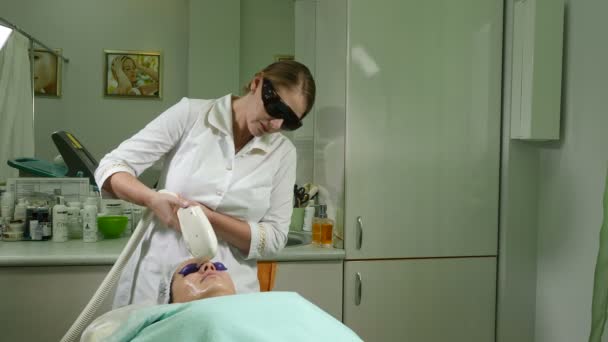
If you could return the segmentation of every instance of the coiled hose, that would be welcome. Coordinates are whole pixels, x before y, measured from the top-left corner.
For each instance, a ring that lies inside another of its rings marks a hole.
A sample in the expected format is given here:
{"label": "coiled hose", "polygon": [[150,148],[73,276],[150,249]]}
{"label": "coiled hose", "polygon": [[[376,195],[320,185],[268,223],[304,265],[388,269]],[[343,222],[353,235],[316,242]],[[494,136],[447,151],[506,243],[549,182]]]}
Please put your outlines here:
{"label": "coiled hose", "polygon": [[61,342],[71,342],[78,341],[83,331],[92,321],[95,314],[110,292],[116,284],[125,266],[133,252],[136,248],[143,237],[148,226],[153,216],[153,212],[145,207],[142,217],[127,244],[95,293],[87,305],[73,324],[61,340]]}

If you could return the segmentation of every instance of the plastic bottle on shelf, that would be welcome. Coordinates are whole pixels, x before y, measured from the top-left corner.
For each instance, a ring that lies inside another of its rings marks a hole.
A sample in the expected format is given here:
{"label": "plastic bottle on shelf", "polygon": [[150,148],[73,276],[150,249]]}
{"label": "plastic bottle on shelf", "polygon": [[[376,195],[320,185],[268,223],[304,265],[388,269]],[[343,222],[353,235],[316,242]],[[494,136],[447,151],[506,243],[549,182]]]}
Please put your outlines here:
{"label": "plastic bottle on shelf", "polygon": [[3,193],[0,202],[0,216],[7,218],[9,218],[13,217],[14,210],[15,204],[15,195],[13,192],[7,191]]}
{"label": "plastic bottle on shelf", "polygon": [[80,202],[69,202],[67,209],[67,216],[68,238],[71,239],[82,239],[82,234],[83,234],[81,221],[80,216]]}
{"label": "plastic bottle on shelf", "polygon": [[25,198],[20,198],[14,210],[14,220],[20,220],[25,221],[26,217],[27,202]]}
{"label": "plastic bottle on shelf", "polygon": [[68,218],[68,212],[67,208],[63,203],[63,198],[59,196],[58,201],[60,202],[53,207],[52,230],[52,242],[64,242],[68,241],[68,228],[67,224]]}
{"label": "plastic bottle on shelf", "polygon": [[52,223],[50,220],[50,211],[48,207],[40,207],[42,208],[38,208],[38,215],[39,225],[41,226],[42,234],[42,240],[45,241],[51,240],[52,236]]}
{"label": "plastic bottle on shelf", "polygon": [[314,204],[314,202],[310,202],[308,206],[305,208],[304,213],[303,225],[302,230],[304,231],[311,232],[312,230],[313,221],[315,214],[316,207]]}
{"label": "plastic bottle on shelf", "polygon": [[82,234],[84,242],[97,242],[99,239],[97,224],[97,205],[90,203],[85,205],[81,211],[82,221]]}

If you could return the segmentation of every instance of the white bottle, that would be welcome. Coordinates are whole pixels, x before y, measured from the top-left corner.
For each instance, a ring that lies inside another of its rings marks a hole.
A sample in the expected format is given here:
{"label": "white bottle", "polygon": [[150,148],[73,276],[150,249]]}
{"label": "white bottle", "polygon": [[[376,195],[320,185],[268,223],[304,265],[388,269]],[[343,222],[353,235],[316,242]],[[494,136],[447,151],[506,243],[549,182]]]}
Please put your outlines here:
{"label": "white bottle", "polygon": [[68,231],[68,239],[81,239],[83,231],[82,230],[82,226],[80,213],[81,209],[80,208],[80,202],[71,202],[68,204],[67,213],[68,219],[67,223]]}
{"label": "white bottle", "polygon": [[0,217],[13,217],[13,210],[7,205],[1,204],[0,207]]}
{"label": "white bottle", "polygon": [[20,220],[25,221],[26,215],[27,203],[25,199],[26,198],[20,198],[17,205],[15,206],[14,213],[14,220]]}
{"label": "white bottle", "polygon": [[68,241],[68,228],[67,224],[68,218],[68,214],[67,207],[62,204],[58,204],[53,207],[53,223],[52,230],[53,228],[52,242],[64,242]]}
{"label": "white bottle", "polygon": [[90,196],[85,199],[85,201],[83,207],[90,204],[93,205],[95,205],[97,208],[97,212],[100,212],[99,198],[98,197]]}
{"label": "white bottle", "polygon": [[312,224],[315,212],[315,208],[313,203],[311,201],[310,205],[305,208],[304,214],[303,225],[302,230],[305,231],[311,232],[312,230]]}
{"label": "white bottle", "polygon": [[83,223],[82,228],[83,232],[82,234],[84,242],[98,242],[97,214],[97,206],[93,204],[87,204],[81,211],[82,221]]}
{"label": "white bottle", "polygon": [[30,236],[32,241],[42,241],[43,234],[42,231],[42,226],[39,225],[39,221],[37,220],[30,220],[29,222]]}
{"label": "white bottle", "polygon": [[15,194],[14,193],[10,191],[5,191],[7,192],[2,193],[1,202],[2,205],[8,205],[6,206],[14,207]]}
{"label": "white bottle", "polygon": [[0,211],[0,216],[5,217],[13,217],[14,210],[15,204],[15,195],[13,192],[7,191],[2,194],[2,197],[0,203],[1,213]]}

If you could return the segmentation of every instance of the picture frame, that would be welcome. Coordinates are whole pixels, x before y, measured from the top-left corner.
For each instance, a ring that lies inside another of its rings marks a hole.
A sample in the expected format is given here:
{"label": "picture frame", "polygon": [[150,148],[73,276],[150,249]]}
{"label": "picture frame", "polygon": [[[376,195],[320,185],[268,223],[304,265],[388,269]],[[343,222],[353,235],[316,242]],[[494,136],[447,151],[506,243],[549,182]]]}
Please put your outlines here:
{"label": "picture frame", "polygon": [[[34,49],[32,55],[33,62],[34,94],[36,96],[53,97],[61,97],[62,93],[62,66],[63,62],[61,58],[46,49]],[[56,54],[62,54],[62,49],[58,48],[53,50]]]}
{"label": "picture frame", "polygon": [[162,59],[160,51],[111,50],[105,49],[104,54],[104,97],[129,98],[137,98],[162,99]]}
{"label": "picture frame", "polygon": [[287,60],[291,60],[291,61],[295,60],[295,56],[294,55],[290,55],[280,54],[274,56],[274,60],[275,62]]}

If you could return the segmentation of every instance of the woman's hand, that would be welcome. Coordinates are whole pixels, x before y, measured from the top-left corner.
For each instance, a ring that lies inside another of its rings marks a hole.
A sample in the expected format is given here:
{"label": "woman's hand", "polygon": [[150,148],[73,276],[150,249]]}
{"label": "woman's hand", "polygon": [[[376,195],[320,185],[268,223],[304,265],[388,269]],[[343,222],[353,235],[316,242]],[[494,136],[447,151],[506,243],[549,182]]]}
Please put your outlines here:
{"label": "woman's hand", "polygon": [[183,202],[187,204],[187,207],[197,206],[201,208],[208,219],[213,226],[213,222],[212,220],[215,213],[216,212],[212,210],[203,204],[198,202],[187,199],[180,196],[178,196],[180,200],[185,201]]}
{"label": "woman's hand", "polygon": [[177,216],[177,210],[180,208],[185,208],[189,206],[189,202],[180,197],[176,197],[170,194],[154,192],[146,202],[146,206],[152,210],[159,220],[169,227],[174,229],[177,231],[181,231],[181,230]]}

